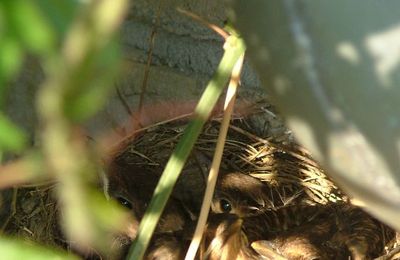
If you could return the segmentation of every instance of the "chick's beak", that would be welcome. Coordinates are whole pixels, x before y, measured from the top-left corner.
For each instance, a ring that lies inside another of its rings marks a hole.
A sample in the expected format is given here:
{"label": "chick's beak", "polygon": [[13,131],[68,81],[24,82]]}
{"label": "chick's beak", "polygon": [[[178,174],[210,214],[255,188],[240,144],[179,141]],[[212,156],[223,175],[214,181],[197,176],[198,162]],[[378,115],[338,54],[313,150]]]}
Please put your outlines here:
{"label": "chick's beak", "polygon": [[242,231],[242,227],[243,221],[241,218],[235,218],[233,219],[228,219],[226,222],[228,223],[224,223],[224,227],[223,228],[224,232],[226,232],[226,237],[230,237],[236,235],[240,235]]}

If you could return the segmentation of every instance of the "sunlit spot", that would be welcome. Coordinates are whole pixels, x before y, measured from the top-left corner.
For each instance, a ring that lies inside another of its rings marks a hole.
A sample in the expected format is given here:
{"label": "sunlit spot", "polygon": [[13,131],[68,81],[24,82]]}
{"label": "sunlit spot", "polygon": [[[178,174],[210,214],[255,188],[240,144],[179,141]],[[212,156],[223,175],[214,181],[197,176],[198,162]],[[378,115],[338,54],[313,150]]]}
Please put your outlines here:
{"label": "sunlit spot", "polygon": [[346,41],[342,42],[340,42],[337,46],[336,51],[339,56],[349,63],[353,65],[356,65],[360,63],[360,57],[359,52],[358,52],[356,47],[351,43]]}
{"label": "sunlit spot", "polygon": [[400,139],[399,137],[396,143],[397,153],[398,160],[400,161]]}
{"label": "sunlit spot", "polygon": [[366,47],[372,57],[374,62],[375,72],[378,78],[381,82],[384,87],[391,87],[393,84],[392,80],[392,76],[394,73],[400,62],[400,24],[385,31],[373,34],[366,37],[365,42]]}
{"label": "sunlit spot", "polygon": [[[338,172],[347,173],[352,173],[346,177],[369,189],[373,187],[383,189],[389,189],[393,191],[397,189],[393,179],[383,173],[390,172],[387,164],[381,154],[368,140],[365,135],[360,132],[355,125],[348,124],[345,128],[331,133],[328,140],[329,148],[329,162]],[[338,164],[334,162],[342,162]],[[365,194],[361,198],[367,195]],[[378,172],[381,174],[376,174]]]}
{"label": "sunlit spot", "polygon": [[290,87],[290,82],[286,79],[288,78],[278,75],[274,78],[273,82],[273,86],[275,90],[275,92],[279,95],[285,95],[288,91]]}
{"label": "sunlit spot", "polygon": [[323,153],[322,152],[319,148],[318,142],[314,133],[312,126],[303,120],[299,119],[301,118],[291,117],[293,118],[289,118],[289,124],[292,129],[295,129],[295,134],[302,137],[302,141],[304,145],[310,149],[313,154],[317,155],[321,155]]}

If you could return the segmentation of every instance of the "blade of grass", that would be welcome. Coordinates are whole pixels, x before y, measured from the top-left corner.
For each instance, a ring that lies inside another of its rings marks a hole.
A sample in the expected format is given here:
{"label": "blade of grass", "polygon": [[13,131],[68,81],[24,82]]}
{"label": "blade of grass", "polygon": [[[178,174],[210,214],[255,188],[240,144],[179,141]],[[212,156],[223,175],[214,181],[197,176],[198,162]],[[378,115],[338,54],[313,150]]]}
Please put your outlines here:
{"label": "blade of grass", "polygon": [[231,74],[233,68],[237,61],[244,52],[245,48],[244,41],[233,34],[227,40],[224,47],[225,52],[215,74],[209,83],[198,104],[195,110],[194,117],[189,124],[182,137],[170,158],[155,190],[151,201],[142,221],[139,226],[138,235],[128,253],[128,259],[134,260],[138,259],[142,259],[147,248],[153,233],[163,210],[188,156],[205,122],[209,116]]}
{"label": "blade of grass", "polygon": [[58,249],[54,249],[46,247],[26,241],[24,241],[21,239],[15,239],[0,237],[0,250],[2,259],[22,259],[45,260],[49,259],[70,260],[76,260],[80,259],[76,256],[65,252]]}
{"label": "blade of grass", "polygon": [[[93,78],[87,77],[82,77],[81,68],[85,68],[86,75],[95,74],[97,61],[94,56],[99,55],[113,55],[106,47],[122,19],[127,4],[127,0],[107,0],[97,1],[91,0],[87,5],[68,31],[61,54],[55,53],[43,61],[44,69],[48,76],[37,93],[37,106],[38,116],[41,123],[41,137],[44,162],[48,171],[58,180],[57,193],[62,211],[61,219],[66,236],[75,242],[79,248],[88,249],[94,244],[104,244],[100,240],[107,237],[99,235],[101,231],[96,226],[98,220],[90,209],[91,204],[88,186],[89,179],[94,175],[95,169],[89,157],[89,153],[85,141],[82,135],[77,134],[76,127],[66,116],[66,109],[68,102],[74,101],[65,93],[71,88],[85,90]],[[75,99],[82,96],[76,94]]]}
{"label": "blade of grass", "polygon": [[0,189],[2,189],[14,186],[32,182],[37,183],[41,181],[45,180],[49,177],[43,173],[43,158],[37,153],[33,152],[29,152],[28,154],[22,157],[22,159],[11,162],[0,166]]}
{"label": "blade of grass", "polygon": [[25,132],[19,128],[14,124],[12,122],[6,115],[1,112],[0,113],[0,150],[5,151],[22,151],[25,146],[26,146],[27,140],[27,136]]}
{"label": "blade of grass", "polygon": [[236,97],[238,84],[243,63],[244,55],[242,55],[238,60],[233,68],[232,75],[225,101],[224,110],[224,114],[219,133],[215,151],[208,178],[207,185],[202,204],[199,218],[194,235],[186,256],[184,260],[192,260],[195,256],[202,238],[203,232],[206,224],[217,179],[225,143]]}

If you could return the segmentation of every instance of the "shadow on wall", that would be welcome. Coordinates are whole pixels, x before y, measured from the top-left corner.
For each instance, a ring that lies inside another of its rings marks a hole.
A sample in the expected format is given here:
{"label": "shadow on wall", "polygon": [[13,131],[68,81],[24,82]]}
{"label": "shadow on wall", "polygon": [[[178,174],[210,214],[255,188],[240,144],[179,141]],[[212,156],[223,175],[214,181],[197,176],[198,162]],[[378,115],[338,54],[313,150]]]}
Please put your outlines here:
{"label": "shadow on wall", "polygon": [[[236,17],[236,21],[249,46],[249,53],[264,83],[287,119],[290,126],[300,141],[308,147],[324,165],[334,170],[333,177],[348,192],[365,203],[369,210],[400,229],[397,221],[400,205],[400,175],[399,146],[400,112],[398,106],[400,95],[400,89],[396,87],[400,80],[397,74],[400,57],[397,51],[400,46],[400,34],[399,3],[394,1],[379,2],[375,1],[364,1],[361,6],[356,2],[343,1],[332,3],[327,1],[315,3],[287,1],[271,2],[248,1],[245,5],[238,1],[231,1]],[[385,190],[384,194],[376,194],[377,190]]]}

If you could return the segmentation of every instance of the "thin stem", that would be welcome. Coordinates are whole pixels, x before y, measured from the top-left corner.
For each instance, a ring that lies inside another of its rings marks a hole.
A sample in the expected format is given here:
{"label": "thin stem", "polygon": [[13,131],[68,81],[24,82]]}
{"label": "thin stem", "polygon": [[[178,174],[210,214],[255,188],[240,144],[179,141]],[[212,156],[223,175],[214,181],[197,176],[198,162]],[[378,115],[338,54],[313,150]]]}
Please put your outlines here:
{"label": "thin stem", "polygon": [[188,156],[202,128],[212,111],[223,89],[229,78],[235,63],[244,52],[245,48],[243,41],[236,36],[230,36],[225,44],[225,52],[219,65],[216,73],[210,81],[195,110],[194,117],[189,124],[182,137],[170,158],[155,190],[151,201],[142,221],[139,226],[138,235],[129,251],[128,259],[142,259],[149,243],[158,221],[170,195]]}
{"label": "thin stem", "polygon": [[235,101],[237,92],[237,88],[243,63],[244,56],[242,55],[237,61],[233,70],[231,79],[226,97],[224,109],[224,113],[213,159],[209,175],[206,189],[201,209],[200,215],[193,238],[187,253],[185,260],[192,260],[196,255],[203,233],[207,220],[216,183],[219,169],[225,144],[226,138]]}

